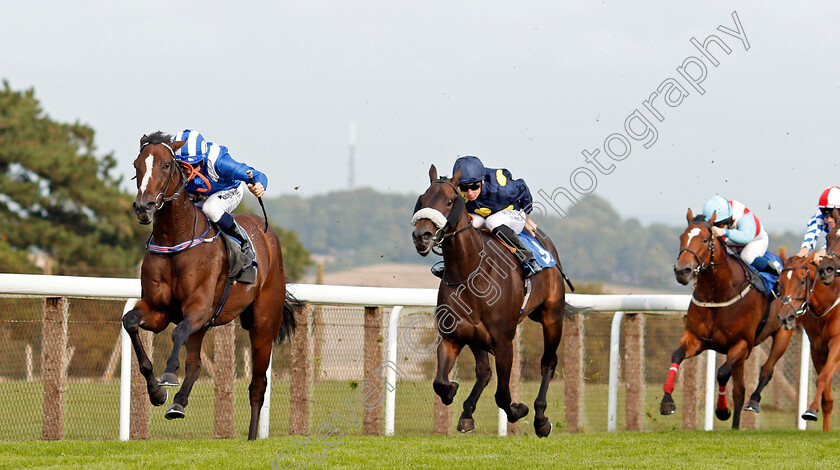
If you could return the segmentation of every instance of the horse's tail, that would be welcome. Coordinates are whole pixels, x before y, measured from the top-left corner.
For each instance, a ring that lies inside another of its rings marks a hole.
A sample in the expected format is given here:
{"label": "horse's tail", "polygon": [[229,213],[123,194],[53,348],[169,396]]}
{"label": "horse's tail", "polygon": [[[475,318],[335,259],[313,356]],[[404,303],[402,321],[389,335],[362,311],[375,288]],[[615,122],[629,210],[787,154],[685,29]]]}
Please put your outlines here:
{"label": "horse's tail", "polygon": [[295,310],[303,307],[304,303],[296,298],[286,289],[285,300],[283,310],[283,318],[280,330],[275,338],[275,343],[282,343],[285,339],[290,338],[296,329]]}
{"label": "horse's tail", "polygon": [[566,300],[564,308],[564,316],[570,318],[576,315],[585,313],[591,311],[590,309],[577,307],[572,305]]}

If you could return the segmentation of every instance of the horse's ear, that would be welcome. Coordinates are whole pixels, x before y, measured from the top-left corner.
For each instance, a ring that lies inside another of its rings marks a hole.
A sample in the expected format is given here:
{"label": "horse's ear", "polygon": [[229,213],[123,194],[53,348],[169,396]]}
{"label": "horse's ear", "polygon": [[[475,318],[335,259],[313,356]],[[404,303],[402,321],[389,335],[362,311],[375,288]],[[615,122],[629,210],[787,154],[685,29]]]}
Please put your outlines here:
{"label": "horse's ear", "polygon": [[780,258],[784,261],[786,259],[787,259],[786,247],[787,246],[783,245],[779,247],[779,254]]}
{"label": "horse's ear", "polygon": [[692,208],[688,208],[686,216],[686,219],[688,223],[691,223],[693,219],[693,213],[691,209]]}
{"label": "horse's ear", "polygon": [[711,215],[709,220],[707,221],[712,225],[716,224],[715,223],[716,217],[716,211],[714,211]]}
{"label": "horse's ear", "polygon": [[182,141],[171,142],[170,146],[173,151],[173,152],[177,152],[186,142],[186,140]]}
{"label": "horse's ear", "polygon": [[434,164],[432,164],[429,171],[430,182],[434,182],[437,178],[437,172],[436,168]]}
{"label": "horse's ear", "polygon": [[140,146],[142,147],[146,142],[148,138],[149,137],[145,134],[141,137],[140,142]]}
{"label": "horse's ear", "polygon": [[835,220],[835,224],[839,219],[837,218],[840,217],[840,210],[839,212],[837,208],[834,208],[831,213],[831,217]]}
{"label": "horse's ear", "polygon": [[457,187],[462,173],[460,166],[456,171],[452,177],[451,182],[453,185]]}

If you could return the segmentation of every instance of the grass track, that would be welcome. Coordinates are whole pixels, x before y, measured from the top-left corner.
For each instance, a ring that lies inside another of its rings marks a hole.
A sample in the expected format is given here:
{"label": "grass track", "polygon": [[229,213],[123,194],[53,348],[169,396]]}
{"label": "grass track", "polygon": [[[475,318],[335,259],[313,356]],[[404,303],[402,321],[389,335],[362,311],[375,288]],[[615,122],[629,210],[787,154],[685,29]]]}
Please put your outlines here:
{"label": "grass track", "polygon": [[[728,468],[836,468],[840,459],[840,434],[788,431],[669,432],[627,433],[553,434],[548,440],[525,436],[501,438],[488,436],[460,435],[445,437],[365,437],[345,436],[332,450],[323,451],[310,436],[309,450],[312,456],[324,460],[308,468],[456,468],[460,469],[545,468],[671,468],[713,469]],[[281,437],[252,442],[241,440],[159,440],[126,442],[110,441],[0,442],[0,468],[45,467],[109,468],[271,468],[274,457],[285,450],[293,451],[275,462],[275,468],[296,468],[295,460],[306,461],[305,453],[295,450],[296,437]]]}

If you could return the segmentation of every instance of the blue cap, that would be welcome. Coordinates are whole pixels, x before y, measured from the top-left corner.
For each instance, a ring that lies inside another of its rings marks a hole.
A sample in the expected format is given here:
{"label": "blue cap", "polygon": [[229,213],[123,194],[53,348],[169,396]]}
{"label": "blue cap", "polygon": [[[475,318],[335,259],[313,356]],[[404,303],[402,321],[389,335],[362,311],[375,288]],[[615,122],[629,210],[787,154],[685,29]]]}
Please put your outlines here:
{"label": "blue cap", "polygon": [[460,167],[461,173],[459,183],[465,184],[483,181],[485,177],[485,168],[480,159],[474,156],[465,156],[457,159],[453,167],[453,176]]}
{"label": "blue cap", "polygon": [[186,129],[178,134],[174,139],[174,142],[187,141],[182,147],[175,152],[175,158],[190,164],[195,164],[201,162],[207,158],[208,154],[208,143],[200,133],[194,130]]}
{"label": "blue cap", "polygon": [[713,212],[716,216],[716,220],[712,221],[714,224],[730,218],[732,215],[729,203],[726,199],[721,196],[717,195],[706,201],[703,207],[703,214],[706,220],[710,222]]}

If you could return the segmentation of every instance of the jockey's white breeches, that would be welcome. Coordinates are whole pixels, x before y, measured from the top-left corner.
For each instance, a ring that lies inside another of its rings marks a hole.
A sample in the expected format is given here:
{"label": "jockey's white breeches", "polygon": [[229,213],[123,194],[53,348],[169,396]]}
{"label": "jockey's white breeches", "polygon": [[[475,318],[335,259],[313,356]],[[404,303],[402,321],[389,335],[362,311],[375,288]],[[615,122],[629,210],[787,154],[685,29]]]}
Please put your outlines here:
{"label": "jockey's white breeches", "polygon": [[476,214],[471,214],[473,226],[479,229],[485,228],[491,231],[501,225],[505,225],[511,228],[517,234],[521,233],[525,226],[526,220],[526,216],[523,211],[511,210],[503,210],[492,214],[485,218]]}
{"label": "jockey's white breeches", "polygon": [[241,184],[234,188],[217,192],[204,199],[197,200],[196,204],[207,216],[214,223],[218,222],[225,212],[231,213],[240,203],[244,196],[243,184]]}
{"label": "jockey's white breeches", "polygon": [[[740,258],[748,264],[751,264],[756,258],[765,254],[769,245],[769,237],[766,231],[762,230],[757,238],[749,242],[740,249]],[[735,250],[739,249],[736,245]]]}

